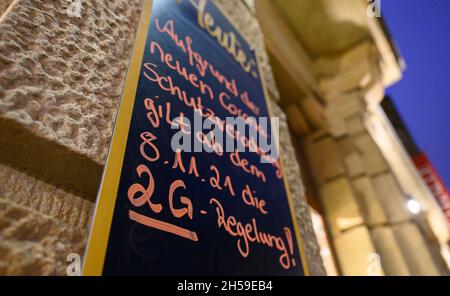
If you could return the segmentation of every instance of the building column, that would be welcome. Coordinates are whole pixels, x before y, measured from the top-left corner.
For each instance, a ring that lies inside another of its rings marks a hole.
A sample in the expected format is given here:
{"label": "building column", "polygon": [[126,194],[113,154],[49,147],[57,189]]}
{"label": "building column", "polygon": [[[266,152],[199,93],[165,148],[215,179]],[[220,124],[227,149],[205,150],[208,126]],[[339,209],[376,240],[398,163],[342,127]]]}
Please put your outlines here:
{"label": "building column", "polygon": [[[407,196],[400,185],[385,156],[379,148],[368,129],[365,119],[369,106],[377,105],[383,99],[384,91],[377,56],[369,41],[357,46],[338,58],[320,59],[316,62],[316,72],[326,105],[325,113],[329,126],[326,136],[311,138],[308,144],[308,152],[321,193],[321,198],[334,240],[337,253],[344,274],[363,274],[367,269],[368,262],[363,262],[362,257],[374,252],[380,254],[381,264],[380,274],[395,275],[439,274],[438,270],[423,236],[418,229],[406,207]],[[361,241],[360,251],[356,252],[354,244]],[[355,260],[361,263],[355,268]],[[406,247],[407,243],[415,247]]]}

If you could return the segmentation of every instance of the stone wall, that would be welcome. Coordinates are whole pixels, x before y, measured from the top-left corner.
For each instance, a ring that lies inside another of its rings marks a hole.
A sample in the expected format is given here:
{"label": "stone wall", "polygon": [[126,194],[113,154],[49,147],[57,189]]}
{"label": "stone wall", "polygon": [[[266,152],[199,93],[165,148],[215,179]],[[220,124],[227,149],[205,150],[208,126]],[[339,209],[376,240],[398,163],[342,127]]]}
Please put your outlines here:
{"label": "stone wall", "polygon": [[400,163],[394,164],[388,162],[389,154],[396,154],[394,149],[381,151],[379,143],[393,143],[392,131],[377,125],[379,139],[378,143],[370,131],[375,125],[369,111],[370,104],[378,104],[384,96],[381,71],[373,46],[370,42],[363,42],[341,56],[321,59],[316,62],[316,70],[319,74],[319,85],[326,101],[326,116],[331,128],[319,137],[312,136],[307,139],[307,155],[311,162],[312,172],[320,192],[319,197],[329,226],[337,257],[343,275],[365,275],[369,274],[402,275],[445,275],[449,272],[442,267],[440,254],[430,247],[432,239],[428,238],[420,225],[419,216],[410,213],[405,206],[407,199],[411,197],[400,184],[399,179],[410,173],[396,174],[394,169],[404,165]]}
{"label": "stone wall", "polygon": [[[102,170],[106,157],[140,12],[141,0],[83,1],[79,17],[69,17],[67,13],[68,0],[18,0],[0,22],[0,164],[0,260],[0,274],[65,274],[66,256],[70,252],[83,253],[88,226]],[[300,174],[282,112],[274,103],[274,112],[282,118],[281,142],[292,193],[296,203],[297,216],[305,243],[305,252],[312,275],[324,273],[302,188]],[[278,94],[264,48],[262,35],[251,11],[241,1],[216,0],[218,4],[229,16],[256,50],[271,97],[276,99]]]}
{"label": "stone wall", "polygon": [[2,2],[0,2],[0,19],[2,16],[9,7],[12,4],[13,0],[2,0]]}
{"label": "stone wall", "polygon": [[251,1],[245,4],[241,1],[217,0],[216,2],[229,17],[239,30],[243,36],[255,49],[262,73],[263,78],[269,94],[272,103],[269,107],[273,116],[280,118],[280,144],[281,154],[283,158],[285,174],[288,180],[292,198],[294,199],[297,221],[298,221],[303,242],[304,251],[308,266],[309,271],[311,275],[325,275],[325,271],[323,265],[320,255],[320,251],[312,225],[309,209],[306,201],[298,162],[297,162],[285,114],[275,102],[279,101],[279,94],[271,68],[270,63],[265,47],[262,32],[251,7]]}

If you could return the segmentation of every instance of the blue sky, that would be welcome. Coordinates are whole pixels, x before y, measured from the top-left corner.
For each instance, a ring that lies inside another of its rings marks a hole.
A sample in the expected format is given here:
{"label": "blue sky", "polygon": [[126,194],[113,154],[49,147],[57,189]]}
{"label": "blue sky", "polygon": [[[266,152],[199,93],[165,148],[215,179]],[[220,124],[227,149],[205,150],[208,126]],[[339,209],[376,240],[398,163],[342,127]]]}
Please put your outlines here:
{"label": "blue sky", "polygon": [[382,14],[392,36],[398,46],[407,66],[403,79],[388,89],[387,93],[391,95],[405,123],[419,146],[428,156],[449,188],[450,184],[450,0],[381,0]]}

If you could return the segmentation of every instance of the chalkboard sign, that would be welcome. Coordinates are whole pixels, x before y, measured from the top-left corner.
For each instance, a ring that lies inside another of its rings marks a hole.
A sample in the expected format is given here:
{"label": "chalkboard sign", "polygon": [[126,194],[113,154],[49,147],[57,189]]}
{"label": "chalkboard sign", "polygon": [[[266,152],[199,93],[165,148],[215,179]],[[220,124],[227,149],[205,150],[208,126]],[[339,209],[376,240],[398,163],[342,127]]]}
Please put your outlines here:
{"label": "chalkboard sign", "polygon": [[301,243],[278,153],[276,120],[271,122],[264,88],[254,50],[213,2],[208,0],[145,0],[112,142],[100,190],[84,263],[83,275],[303,275],[307,273],[301,253]]}

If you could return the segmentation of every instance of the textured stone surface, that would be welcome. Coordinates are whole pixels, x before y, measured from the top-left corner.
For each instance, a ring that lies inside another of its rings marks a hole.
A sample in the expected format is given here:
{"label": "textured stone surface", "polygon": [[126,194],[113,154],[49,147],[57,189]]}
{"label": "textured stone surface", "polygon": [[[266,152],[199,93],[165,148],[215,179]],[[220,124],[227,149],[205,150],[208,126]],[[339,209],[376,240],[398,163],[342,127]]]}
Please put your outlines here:
{"label": "textured stone surface", "polygon": [[270,115],[280,118],[280,140],[281,154],[284,165],[284,173],[287,178],[291,195],[294,201],[294,205],[296,216],[298,222],[303,243],[304,251],[307,261],[309,270],[311,275],[326,275],[320,255],[320,249],[313,229],[309,207],[306,201],[300,170],[298,163],[296,160],[295,152],[289,132],[286,120],[286,116],[276,103],[271,102],[270,106],[272,114]]}
{"label": "textured stone surface", "polygon": [[[39,136],[69,148],[78,153],[87,156],[100,164],[104,163],[126,72],[140,10],[140,0],[84,1],[80,18],[67,16],[67,1],[63,0],[54,1],[46,0],[27,1],[21,0],[8,14],[0,27],[0,117],[12,119]],[[273,93],[277,93],[263,43],[262,35],[257,24],[245,5],[239,1],[222,1],[217,2],[232,20],[256,50],[268,84]]]}
{"label": "textured stone surface", "polygon": [[396,240],[393,231],[390,227],[386,226],[382,226],[380,227],[376,227],[370,231],[371,236],[372,240],[377,252],[380,256],[381,263],[386,274],[392,276],[403,276],[410,275],[409,270],[402,253]]}
{"label": "textured stone surface", "polygon": [[65,223],[24,206],[20,206],[9,200],[4,198],[0,194],[0,275],[65,275],[67,264],[66,260],[68,254],[72,253],[83,254],[85,243],[87,236],[86,230],[81,230],[70,226]]}
{"label": "textured stone surface", "polygon": [[311,164],[312,168],[312,172],[314,175],[318,184],[322,184],[331,179],[335,178],[344,174],[345,172],[345,168],[344,163],[339,152],[339,148],[336,143],[334,139],[330,137],[325,137],[316,141],[312,140],[308,141],[307,144],[306,150],[308,154],[308,158]]}

